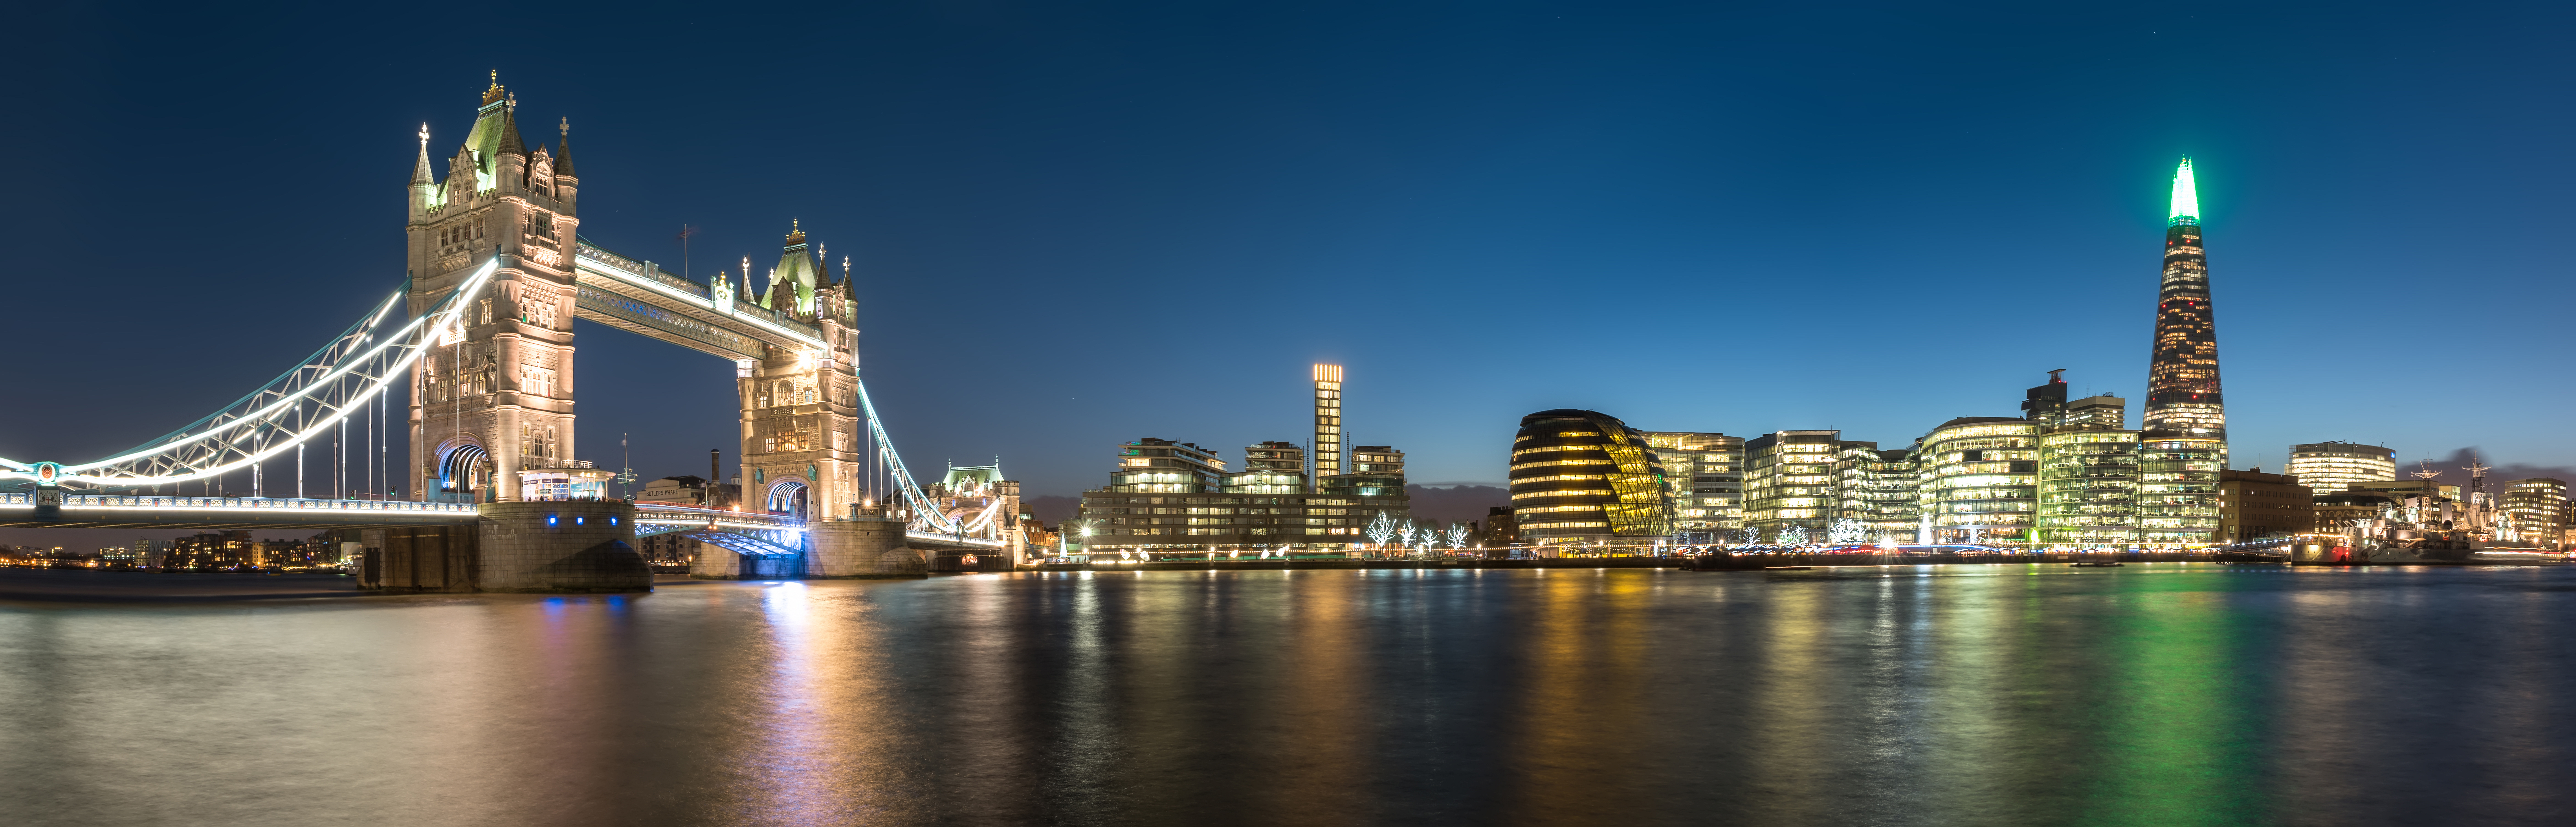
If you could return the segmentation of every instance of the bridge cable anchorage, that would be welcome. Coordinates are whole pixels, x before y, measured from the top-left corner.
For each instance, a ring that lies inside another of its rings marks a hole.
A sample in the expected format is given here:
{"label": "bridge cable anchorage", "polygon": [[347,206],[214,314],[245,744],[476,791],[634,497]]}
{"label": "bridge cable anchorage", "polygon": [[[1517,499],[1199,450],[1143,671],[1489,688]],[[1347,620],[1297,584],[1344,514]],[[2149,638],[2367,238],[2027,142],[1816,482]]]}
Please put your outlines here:
{"label": "bridge cable anchorage", "polygon": [[[440,340],[455,336],[474,300],[491,282],[500,262],[495,255],[425,313],[390,331],[380,330],[409,293],[408,284],[299,365],[234,402],[175,431],[116,456],[87,463],[62,465],[60,479],[106,487],[137,487],[205,479],[248,467],[334,431],[336,424],[408,377],[410,370]],[[0,480],[36,480],[33,465],[0,458]]]}

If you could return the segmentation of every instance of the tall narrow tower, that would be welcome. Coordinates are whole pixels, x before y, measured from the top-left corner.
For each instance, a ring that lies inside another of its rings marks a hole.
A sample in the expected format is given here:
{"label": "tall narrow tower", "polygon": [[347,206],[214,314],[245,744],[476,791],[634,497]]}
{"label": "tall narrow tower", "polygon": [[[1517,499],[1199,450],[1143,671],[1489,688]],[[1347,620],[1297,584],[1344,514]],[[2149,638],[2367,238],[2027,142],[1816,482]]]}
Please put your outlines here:
{"label": "tall narrow tower", "polygon": [[2151,544],[2212,543],[2218,526],[2218,478],[2228,459],[2215,331],[2193,167],[2186,157],[2177,168],[2173,184],[2147,396],[2142,417],[2143,451],[2138,502],[2142,539]]}
{"label": "tall narrow tower", "polygon": [[444,181],[431,180],[426,127],[411,179],[407,258],[412,312],[423,312],[458,286],[488,259],[500,259],[493,282],[468,310],[459,335],[437,342],[415,366],[410,413],[411,489],[416,499],[471,502],[520,500],[520,471],[560,466],[575,457],[574,292],[573,260],[578,182],[569,157],[568,127],[559,153],[524,141],[515,123],[515,99],[496,79],[481,95],[473,131],[450,158]]}
{"label": "tall narrow tower", "polygon": [[1341,397],[1342,367],[1337,365],[1315,364],[1312,369],[1314,388],[1314,440],[1311,453],[1313,460],[1313,473],[1308,482],[1310,491],[1318,490],[1325,477],[1344,473],[1342,461]]}

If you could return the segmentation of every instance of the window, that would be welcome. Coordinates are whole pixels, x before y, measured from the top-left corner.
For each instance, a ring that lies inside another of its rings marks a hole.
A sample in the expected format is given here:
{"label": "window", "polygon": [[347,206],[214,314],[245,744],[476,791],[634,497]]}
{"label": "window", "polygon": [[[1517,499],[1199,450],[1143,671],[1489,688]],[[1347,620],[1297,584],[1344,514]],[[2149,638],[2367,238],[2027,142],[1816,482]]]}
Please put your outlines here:
{"label": "window", "polygon": [[553,396],[556,372],[531,365],[522,365],[520,376],[520,391],[524,393],[541,396]]}

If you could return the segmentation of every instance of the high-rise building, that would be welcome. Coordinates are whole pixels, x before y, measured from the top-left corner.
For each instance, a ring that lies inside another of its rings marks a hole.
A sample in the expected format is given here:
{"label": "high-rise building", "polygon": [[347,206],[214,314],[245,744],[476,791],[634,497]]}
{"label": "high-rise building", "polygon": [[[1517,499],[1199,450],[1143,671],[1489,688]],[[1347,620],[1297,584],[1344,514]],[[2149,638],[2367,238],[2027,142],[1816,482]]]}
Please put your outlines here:
{"label": "high-rise building", "polygon": [[1609,415],[1587,410],[1557,409],[1525,415],[1511,451],[1510,477],[1515,523],[1522,542],[1539,545],[1542,557],[1556,553],[1550,546],[1592,543],[1642,544],[1670,539],[1672,506],[1661,462],[1649,447],[1646,434]]}
{"label": "high-rise building", "polygon": [[2038,496],[2039,437],[2044,427],[2040,421],[1994,417],[1960,417],[1941,424],[1922,437],[1919,458],[1922,482],[1918,495],[1921,526],[1930,530],[1924,542],[2021,542],[2029,540]]}
{"label": "high-rise building", "polygon": [[2555,548],[2563,541],[2568,502],[2565,481],[2549,478],[2534,478],[2509,481],[2503,484],[2500,507],[2508,518],[2513,539]]}
{"label": "high-rise building", "polygon": [[2292,445],[2286,471],[2318,494],[2347,490],[2355,483],[2397,480],[2396,465],[2393,451],[2385,447],[2338,441],[2328,441],[2320,443]]}
{"label": "high-rise building", "polygon": [[2154,544],[2194,544],[2214,542],[2219,528],[2218,476],[2226,468],[2228,451],[2215,331],[2193,167],[2187,157],[2178,167],[2173,182],[2158,311],[2155,321],[2148,394],[2142,417],[2141,481],[2137,498],[2142,541]]}
{"label": "high-rise building", "polygon": [[1893,535],[1898,539],[1912,540],[1918,524],[1920,469],[1912,448],[1879,449],[1873,442],[1840,442],[1835,467],[1835,485],[1837,497],[1836,521],[1857,521],[1870,542]]}
{"label": "high-rise building", "polygon": [[2061,427],[2110,430],[2125,430],[2125,398],[2104,394],[2073,400],[2067,404]]}
{"label": "high-rise building", "polygon": [[1314,424],[1312,448],[1313,471],[1309,483],[1320,488],[1322,477],[1343,473],[1342,454],[1343,437],[1341,417],[1342,366],[1315,363],[1312,367],[1314,402]]}
{"label": "high-rise building", "polygon": [[2068,402],[2068,387],[2057,371],[2050,371],[2050,382],[2027,390],[2023,406],[2025,418],[2039,423],[2036,509],[2030,543],[2124,547],[2136,541],[2135,495],[2139,476],[2140,441],[2138,432],[2123,429],[2125,401],[2115,396],[2099,395]]}
{"label": "high-rise building", "polygon": [[1841,503],[1835,484],[1835,464],[1843,444],[1839,430],[1785,430],[1750,438],[1744,446],[1743,524],[1763,541],[1780,542],[1785,534],[1792,543],[1801,539],[1821,543]]}
{"label": "high-rise building", "polygon": [[[1675,533],[1682,534],[1717,532],[1741,528],[1739,512],[1742,488],[1743,438],[1712,432],[1646,432],[1648,443],[1665,469],[1667,488],[1675,504]],[[1697,537],[1684,542],[1713,542],[1727,537]]]}

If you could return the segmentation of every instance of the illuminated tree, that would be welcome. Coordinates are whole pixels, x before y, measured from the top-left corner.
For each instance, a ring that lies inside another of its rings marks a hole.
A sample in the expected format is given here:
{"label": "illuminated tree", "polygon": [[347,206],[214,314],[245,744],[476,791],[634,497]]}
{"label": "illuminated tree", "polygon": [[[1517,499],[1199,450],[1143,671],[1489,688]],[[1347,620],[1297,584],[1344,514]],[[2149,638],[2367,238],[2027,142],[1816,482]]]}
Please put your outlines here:
{"label": "illuminated tree", "polygon": [[1398,526],[1392,518],[1382,509],[1365,529],[1364,534],[1373,542],[1381,546],[1397,536]]}
{"label": "illuminated tree", "polygon": [[1778,534],[1778,543],[1782,545],[1796,546],[1806,544],[1808,540],[1808,529],[1803,526],[1793,526],[1781,529]]}
{"label": "illuminated tree", "polygon": [[1826,542],[1838,545],[1846,545],[1862,543],[1866,538],[1866,528],[1859,520],[1846,518],[1834,521],[1828,530]]}
{"label": "illuminated tree", "polygon": [[1464,522],[1453,522],[1447,529],[1446,536],[1448,546],[1453,549],[1463,548],[1469,533],[1469,527]]}

